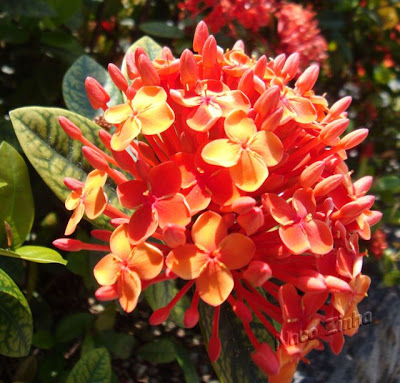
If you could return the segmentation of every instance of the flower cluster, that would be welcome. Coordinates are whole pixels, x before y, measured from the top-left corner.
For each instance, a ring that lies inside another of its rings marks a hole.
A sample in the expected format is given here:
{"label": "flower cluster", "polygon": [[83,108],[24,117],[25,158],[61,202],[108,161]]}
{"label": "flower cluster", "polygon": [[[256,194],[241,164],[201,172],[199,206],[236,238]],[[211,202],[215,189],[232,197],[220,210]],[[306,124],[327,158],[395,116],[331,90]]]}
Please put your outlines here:
{"label": "flower cluster", "polygon": [[[246,55],[241,41],[225,54],[202,21],[196,29],[192,51],[186,50],[176,59],[168,48],[163,48],[161,56],[152,61],[140,46],[126,58],[129,82],[114,64],[108,66],[109,73],[116,86],[125,94],[125,103],[108,108],[110,97],[94,78],[86,79],[86,89],[93,108],[103,108],[105,120],[116,127],[113,133],[100,129],[99,136],[107,151],[100,149],[83,137],[79,127],[61,116],[59,122],[69,136],[83,143],[83,154],[94,169],[84,182],[65,178],[65,184],[72,191],[66,202],[67,209],[74,210],[65,234],[72,234],[84,213],[90,220],[106,214],[115,230],[93,230],[93,237],[105,241],[104,245],[86,243],[70,238],[57,239],[54,243],[59,248],[69,250],[93,249],[107,253],[95,267],[94,274],[100,286],[96,293],[98,300],[118,300],[126,313],[134,310],[142,290],[154,283],[179,278],[185,281],[182,288],[167,306],[155,311],[149,320],[153,324],[159,324],[167,319],[172,308],[185,293],[192,296],[192,302],[185,314],[184,322],[187,327],[195,326],[199,318],[198,305],[200,300],[214,308],[213,329],[208,348],[211,361],[218,358],[221,346],[218,333],[220,307],[226,301],[240,320],[254,348],[253,361],[269,376],[271,382],[289,382],[299,361],[312,349],[320,349],[324,340],[336,354],[341,351],[345,334],[351,336],[357,331],[357,324],[334,332],[332,317],[346,319],[358,314],[357,305],[365,296],[371,279],[361,274],[364,253],[359,252],[358,239],[370,239],[370,227],[380,219],[381,213],[371,210],[375,198],[366,194],[372,183],[372,177],[365,177],[353,183],[346,163],[346,152],[361,143],[369,132],[359,128],[341,137],[349,123],[346,111],[352,99],[348,96],[331,105],[312,90],[320,69],[314,64],[304,71],[293,85],[288,85],[298,72],[299,55],[252,58]],[[277,350],[258,340],[250,324],[256,317],[279,342]],[[106,197],[106,178],[115,183],[120,207]]]}

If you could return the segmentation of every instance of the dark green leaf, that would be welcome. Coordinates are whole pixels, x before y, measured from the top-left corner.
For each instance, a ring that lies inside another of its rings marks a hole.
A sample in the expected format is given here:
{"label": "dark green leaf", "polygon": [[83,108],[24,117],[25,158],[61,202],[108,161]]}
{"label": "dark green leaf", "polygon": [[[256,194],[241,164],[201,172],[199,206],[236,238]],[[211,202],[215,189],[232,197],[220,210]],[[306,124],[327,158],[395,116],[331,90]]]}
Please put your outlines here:
{"label": "dark green leaf", "polygon": [[36,374],[37,368],[37,360],[35,356],[28,356],[28,357],[21,360],[15,373],[13,378],[13,382],[29,383],[32,382]]}
{"label": "dark green leaf", "polygon": [[0,354],[12,357],[17,357],[26,356],[29,352],[31,345],[33,328],[32,315],[28,304],[24,296],[9,276],[0,269]]}
{"label": "dark green leaf", "polygon": [[[219,378],[222,383],[234,383],[238,382],[245,383],[257,383],[266,382],[266,376],[256,367],[251,358],[251,353],[255,351],[247,337],[240,321],[235,315],[229,305],[225,303],[221,306],[219,331],[219,335],[221,342],[221,353],[219,359],[213,365],[216,372]],[[199,305],[200,313],[200,324],[202,333],[207,344],[211,335],[213,314],[213,308],[202,303]],[[253,321],[252,328],[261,344],[267,342],[271,347],[275,347],[274,340],[272,336],[265,330],[261,323]]]}
{"label": "dark green leaf", "polygon": [[82,312],[68,315],[62,318],[57,325],[55,332],[55,337],[58,342],[68,342],[80,336],[85,333],[90,327],[93,321],[93,316],[88,313]]}
{"label": "dark green leaf", "polygon": [[137,354],[145,360],[149,362],[156,363],[170,363],[176,359],[176,354],[175,345],[174,341],[168,338],[162,338],[146,344],[137,349]]}
{"label": "dark green leaf", "polygon": [[19,1],[11,0],[2,0],[0,7],[0,13],[5,13],[6,15],[13,16],[31,18],[42,18],[48,16],[54,16],[55,12],[48,3],[44,0],[34,0],[36,1],[28,0],[17,0]]}
{"label": "dark green leaf", "polygon": [[110,106],[123,103],[120,91],[114,85],[107,71],[93,59],[85,55],[77,59],[65,74],[62,85],[64,101],[68,108],[70,110],[91,119],[102,114],[102,110],[94,110],[91,105],[87,97],[84,84],[86,77],[90,76],[96,79],[105,89],[111,97]]}
{"label": "dark green leaf", "polygon": [[0,255],[27,260],[28,261],[39,263],[57,263],[65,265],[67,264],[67,261],[63,259],[59,253],[49,248],[38,246],[24,246],[19,248],[14,252],[2,249],[0,249]]}
{"label": "dark green leaf", "polygon": [[193,362],[190,358],[187,349],[186,349],[181,345],[177,343],[175,343],[176,358],[178,363],[182,369],[183,371],[186,383],[195,383],[199,382],[199,378],[195,367]]}
{"label": "dark green leaf", "polygon": [[10,225],[12,233],[12,247],[17,248],[25,241],[32,227],[34,216],[34,206],[28,171],[25,162],[19,153],[11,146],[4,141],[0,146],[0,181],[4,184],[0,189],[0,247],[7,247],[6,234],[4,224],[4,220]]}
{"label": "dark green leaf", "polygon": [[110,358],[109,354],[105,348],[98,348],[100,349],[95,349],[85,354],[77,363],[74,367],[71,372],[68,376],[66,383],[110,383],[111,379],[111,365]]}
{"label": "dark green leaf", "polygon": [[[175,281],[169,280],[149,286],[145,291],[145,297],[148,303],[153,310],[166,306],[174,297],[179,290],[176,286]],[[184,327],[183,320],[185,311],[189,308],[190,304],[189,300],[185,295],[175,306],[171,312],[170,319],[181,327]]]}
{"label": "dark green leaf", "polygon": [[113,356],[120,359],[128,359],[132,354],[133,349],[137,342],[135,338],[131,335],[111,330],[99,334],[97,339],[105,346],[106,346]]}
{"label": "dark green leaf", "polygon": [[82,0],[67,0],[69,1],[61,0],[47,0],[48,2],[56,12],[56,16],[54,17],[54,21],[58,24],[64,23],[69,19],[80,9]]}
{"label": "dark green leaf", "polygon": [[[86,176],[92,169],[82,155],[80,143],[69,138],[59,125],[57,119],[60,115],[68,118],[80,128],[86,138],[100,148],[104,148],[97,134],[99,126],[86,118],[65,110],[56,108],[32,107],[26,107],[10,111],[10,116],[18,139],[24,151],[32,165],[57,197],[64,201],[69,194],[69,190],[65,186],[62,180],[66,177],[71,177],[80,180],[84,180]],[[107,187],[105,189],[111,203],[118,205],[115,190]],[[102,227],[108,227],[108,220],[102,215],[93,223]]]}
{"label": "dark green leaf", "polygon": [[379,193],[383,192],[388,191],[391,193],[399,193],[400,191],[400,177],[398,176],[392,175],[388,175],[380,178],[377,182],[375,187],[377,192]]}
{"label": "dark green leaf", "polygon": [[33,334],[32,344],[36,347],[42,349],[48,349],[53,347],[54,343],[54,338],[50,332],[45,330],[39,330]]}
{"label": "dark green leaf", "polygon": [[182,30],[175,26],[170,25],[165,22],[158,22],[146,22],[139,25],[139,29],[145,33],[156,37],[172,39],[180,39],[184,37],[184,33]]}

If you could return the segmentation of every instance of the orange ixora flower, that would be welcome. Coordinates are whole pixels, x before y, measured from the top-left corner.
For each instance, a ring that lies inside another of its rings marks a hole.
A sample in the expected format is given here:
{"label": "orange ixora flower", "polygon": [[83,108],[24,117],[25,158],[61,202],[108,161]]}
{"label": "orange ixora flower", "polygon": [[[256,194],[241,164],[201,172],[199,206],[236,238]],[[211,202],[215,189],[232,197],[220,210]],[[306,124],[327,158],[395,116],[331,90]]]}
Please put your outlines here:
{"label": "orange ixora flower", "polygon": [[252,240],[240,233],[236,233],[228,234],[227,227],[222,218],[219,214],[210,211],[200,215],[194,224],[192,230],[192,236],[193,244],[189,244],[173,249],[167,256],[166,263],[170,270],[183,279],[190,280],[195,279],[197,291],[202,299],[207,303],[213,306],[218,306],[224,302],[232,291],[234,285],[234,281],[230,270],[237,270],[247,265],[253,257],[255,252],[255,246]]}
{"label": "orange ixora flower", "polygon": [[119,151],[124,150],[139,133],[146,135],[154,135],[163,132],[171,126],[174,121],[175,116],[173,111],[167,103],[167,94],[163,88],[155,86],[145,86],[140,88],[132,100],[128,100],[126,103],[110,107],[105,113],[105,118],[107,122],[119,125],[111,140],[111,146],[113,150]]}
{"label": "orange ixora flower", "polygon": [[111,253],[107,255],[98,262],[94,269],[94,276],[99,284],[105,286],[111,286],[117,283],[117,292],[121,306],[126,312],[130,312],[134,310],[137,304],[138,299],[142,289],[142,284],[141,280],[150,280],[158,276],[162,269],[164,259],[161,251],[150,244],[145,243],[132,247],[129,240],[127,225],[123,224],[118,227],[113,233],[110,240]]}
{"label": "orange ixora flower", "polygon": [[278,164],[282,158],[283,152],[283,147],[281,142],[277,136],[271,132],[261,131],[257,132],[257,128],[252,119],[248,118],[245,112],[237,109],[226,117],[224,125],[226,134],[228,138],[215,140],[207,144],[202,151],[202,156],[205,162],[210,164],[222,166],[230,169],[231,176],[237,187],[245,191],[251,192],[256,190],[261,186],[268,176],[268,166],[274,166]]}
{"label": "orange ixora flower", "polygon": [[85,184],[81,184],[81,186],[72,190],[65,203],[65,207],[69,210],[75,210],[69,221],[64,235],[71,235],[75,230],[77,225],[83,217],[85,213],[89,219],[93,220],[99,217],[105,210],[107,203],[107,197],[104,191],[104,186],[108,175],[104,172],[99,170],[94,170],[88,174]]}

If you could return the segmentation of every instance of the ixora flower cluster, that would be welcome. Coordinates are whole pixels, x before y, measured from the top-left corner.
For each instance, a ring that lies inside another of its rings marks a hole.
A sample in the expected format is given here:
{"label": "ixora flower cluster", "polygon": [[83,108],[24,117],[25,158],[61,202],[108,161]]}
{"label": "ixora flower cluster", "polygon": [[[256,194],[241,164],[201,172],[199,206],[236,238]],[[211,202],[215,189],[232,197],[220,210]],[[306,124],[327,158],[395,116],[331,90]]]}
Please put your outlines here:
{"label": "ixora flower cluster", "polygon": [[[193,46],[195,54],[186,49],[178,60],[168,48],[163,48],[161,57],[152,61],[141,47],[129,55],[126,62],[130,83],[113,63],[108,68],[114,83],[125,95],[125,103],[108,108],[109,96],[94,78],[86,79],[87,94],[94,108],[103,108],[105,120],[116,127],[113,134],[101,129],[99,135],[109,153],[103,151],[84,138],[79,128],[62,116],[58,120],[69,136],[83,143],[83,154],[94,169],[84,181],[64,179],[71,192],[66,202],[66,208],[74,211],[66,229],[66,235],[72,234],[83,215],[93,220],[103,214],[111,218],[115,231],[95,230],[91,234],[107,244],[101,245],[65,238],[54,241],[57,247],[69,250],[91,249],[108,252],[94,268],[94,274],[100,286],[95,295],[100,300],[118,299],[126,313],[135,310],[141,290],[154,283],[177,278],[187,281],[169,304],[153,313],[149,322],[158,324],[166,320],[177,301],[191,290],[192,302],[183,320],[187,327],[195,326],[199,319],[198,304],[200,299],[214,308],[213,330],[208,347],[210,357],[214,362],[220,354],[218,327],[220,306],[226,301],[240,320],[254,348],[252,359],[270,378],[271,382],[290,382],[299,361],[312,349],[322,349],[324,340],[336,354],[341,350],[345,335],[352,336],[357,330],[359,322],[340,329],[332,328],[333,318],[347,319],[358,315],[357,305],[366,294],[371,280],[360,273],[364,254],[359,252],[358,239],[370,239],[370,227],[379,221],[381,213],[371,210],[375,198],[366,194],[373,182],[369,176],[352,183],[351,173],[345,164],[346,152],[361,143],[367,136],[367,129],[355,130],[341,138],[349,123],[346,112],[352,98],[346,97],[329,106],[327,100],[312,91],[320,70],[314,65],[303,72],[292,87],[288,85],[298,72],[299,54],[281,55],[273,59],[248,57],[240,40],[225,54],[202,21],[196,28]],[[258,340],[250,325],[256,317],[279,342],[277,350]],[[122,210],[108,202],[104,187],[108,177],[114,181]]]}

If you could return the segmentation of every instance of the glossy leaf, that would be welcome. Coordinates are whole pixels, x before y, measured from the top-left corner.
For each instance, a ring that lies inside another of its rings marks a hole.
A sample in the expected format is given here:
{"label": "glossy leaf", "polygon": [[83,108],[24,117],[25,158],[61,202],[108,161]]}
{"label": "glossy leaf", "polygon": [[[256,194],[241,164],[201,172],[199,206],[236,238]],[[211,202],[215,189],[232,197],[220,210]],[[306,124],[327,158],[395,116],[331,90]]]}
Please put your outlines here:
{"label": "glossy leaf", "polygon": [[0,181],[2,185],[0,189],[0,247],[7,247],[6,232],[4,220],[10,225],[12,234],[12,248],[17,248],[25,241],[31,230],[34,218],[34,206],[28,171],[25,162],[19,153],[11,146],[4,141],[0,146]]}
{"label": "glossy leaf", "polygon": [[[254,350],[244,331],[243,327],[239,319],[235,315],[229,305],[226,303],[221,306],[220,317],[219,335],[221,342],[221,353],[219,359],[213,365],[221,383],[234,383],[238,382],[245,383],[264,383],[268,380],[258,367],[256,367],[251,358],[251,354]],[[202,303],[199,305],[201,330],[207,345],[211,335],[213,314],[213,308]],[[252,328],[260,343],[265,342],[269,343],[271,347],[275,347],[274,340],[272,336],[267,332],[261,323],[253,321]]]}
{"label": "glossy leaf", "polygon": [[154,363],[169,363],[175,360],[176,358],[175,344],[172,339],[165,337],[146,344],[137,349],[136,353],[145,360]]}
{"label": "glossy leaf", "polygon": [[[175,281],[166,281],[149,286],[145,291],[145,297],[147,301],[153,310],[166,306],[174,297],[179,290],[176,286]],[[185,295],[175,306],[172,310],[169,319],[171,320],[181,327],[184,327],[183,320],[185,311],[189,308],[190,304],[188,299]]]}
{"label": "glossy leaf", "polygon": [[91,105],[87,97],[84,84],[86,77],[90,76],[96,79],[104,88],[109,94],[111,99],[108,106],[110,106],[122,103],[122,97],[120,92],[113,83],[107,71],[98,63],[87,55],[83,55],[76,60],[68,70],[65,75],[63,81],[62,88],[64,100],[69,110],[77,113],[90,119],[93,119],[104,112],[101,110],[94,110]]}
{"label": "glossy leaf", "polygon": [[9,276],[5,272],[0,269],[0,354],[11,357],[19,357],[26,356],[29,352],[31,346],[33,327],[32,315],[28,304],[23,294]]}
{"label": "glossy leaf", "polygon": [[86,353],[76,364],[68,376],[66,383],[110,383],[111,379],[111,365],[109,353],[105,348],[98,348]]}
{"label": "glossy leaf", "polygon": [[145,33],[157,37],[175,39],[180,39],[184,37],[184,32],[176,26],[170,25],[165,22],[158,22],[145,22],[140,24],[139,29]]}
{"label": "glossy leaf", "polygon": [[19,248],[14,252],[2,249],[0,249],[0,255],[27,260],[28,261],[39,263],[57,263],[65,265],[68,264],[66,260],[62,258],[60,254],[54,250],[49,248],[38,246],[24,246]]}
{"label": "glossy leaf", "polygon": [[[151,38],[147,36],[144,36],[138,40],[132,45],[129,47],[126,53],[130,52],[134,52],[137,47],[140,47],[144,49],[148,55],[151,60],[153,60],[159,56],[161,55],[161,53],[162,47],[158,44]],[[121,70],[124,75],[128,78],[126,67],[126,54],[125,56],[122,63]]]}
{"label": "glossy leaf", "polygon": [[[30,162],[45,182],[58,198],[64,201],[70,192],[63,183],[64,177],[71,177],[80,180],[85,180],[86,176],[92,169],[81,154],[81,144],[69,138],[59,125],[57,119],[60,115],[68,118],[80,128],[86,138],[100,148],[104,148],[97,134],[99,128],[97,124],[81,116],[63,109],[38,107],[26,107],[13,110],[10,115],[17,137]],[[118,205],[116,194],[114,189],[107,187],[105,189],[111,203]],[[100,227],[108,227],[108,220],[102,216],[93,222]]]}

